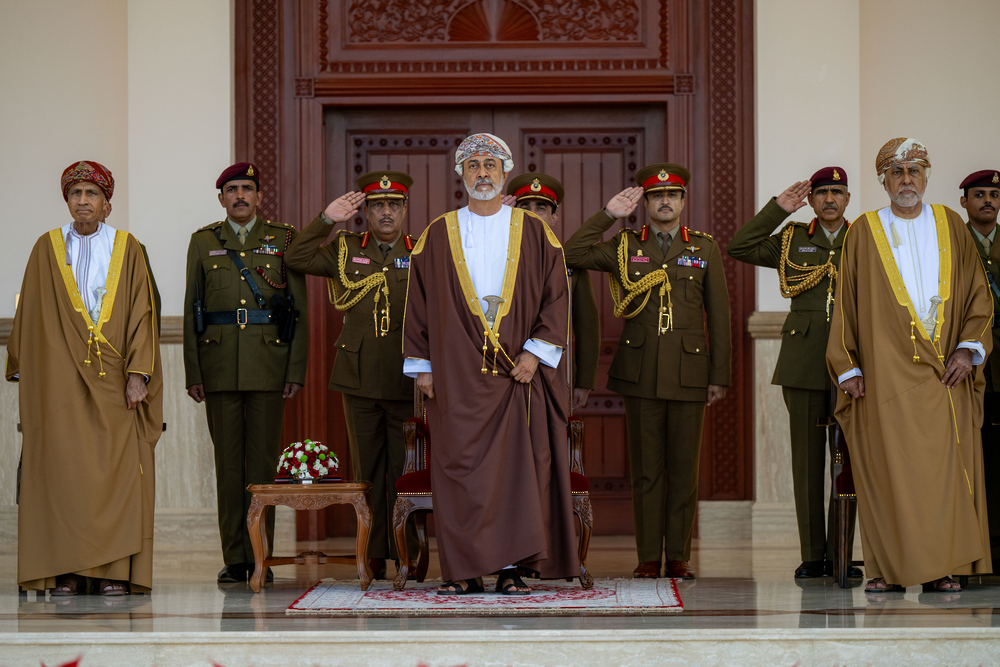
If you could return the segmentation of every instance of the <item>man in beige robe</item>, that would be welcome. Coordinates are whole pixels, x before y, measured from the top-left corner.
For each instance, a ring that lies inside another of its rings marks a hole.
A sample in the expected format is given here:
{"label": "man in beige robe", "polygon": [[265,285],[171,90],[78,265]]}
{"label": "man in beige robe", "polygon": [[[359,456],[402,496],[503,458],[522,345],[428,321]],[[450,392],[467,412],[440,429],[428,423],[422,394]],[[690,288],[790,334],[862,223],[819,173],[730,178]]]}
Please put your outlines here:
{"label": "man in beige robe", "polygon": [[28,260],[8,347],[6,380],[19,382],[19,412],[23,435],[22,468],[18,517],[18,584],[28,590],[52,589],[52,595],[75,595],[93,589],[101,595],[122,595],[151,589],[154,488],[153,448],[162,430],[162,381],[153,296],[143,253],[136,239],[101,222],[109,211],[114,182],[109,171],[98,163],[82,161],[67,168],[61,182],[73,222],[39,237]]}
{"label": "man in beige robe", "polygon": [[930,169],[926,148],[915,140],[899,138],[884,145],[876,161],[876,171],[892,203],[886,208],[860,216],[846,235],[827,352],[828,369],[841,388],[835,415],[845,431],[856,483],[865,566],[870,577],[865,590],[882,592],[922,582],[927,590],[956,591],[961,587],[951,576],[991,572],[980,435],[983,413],[984,374],[970,372],[991,352],[992,303],[972,238],[958,215],[946,207],[921,203]]}

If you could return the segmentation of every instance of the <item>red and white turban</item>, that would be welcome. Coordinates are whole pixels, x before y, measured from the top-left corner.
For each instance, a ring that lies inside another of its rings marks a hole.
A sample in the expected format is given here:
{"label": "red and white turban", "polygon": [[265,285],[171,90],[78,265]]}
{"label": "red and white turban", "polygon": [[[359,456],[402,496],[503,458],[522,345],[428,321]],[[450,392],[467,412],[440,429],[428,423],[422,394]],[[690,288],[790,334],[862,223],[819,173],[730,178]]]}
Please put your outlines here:
{"label": "red and white turban", "polygon": [[916,139],[910,138],[894,138],[887,142],[880,150],[876,158],[875,165],[877,175],[880,183],[884,184],[884,173],[895,166],[907,163],[915,163],[924,167],[926,177],[930,176],[931,168],[926,147]]}
{"label": "red and white turban", "polygon": [[489,156],[502,161],[504,173],[512,171],[514,166],[511,152],[507,144],[497,136],[487,133],[479,133],[467,137],[459,146],[455,154],[455,169],[459,176],[463,175],[463,163],[470,158],[480,156]]}
{"label": "red and white turban", "polygon": [[66,168],[61,176],[61,186],[64,200],[68,201],[69,188],[76,183],[85,181],[94,183],[100,188],[107,200],[111,200],[114,189],[114,180],[110,170],[99,163],[92,161],[79,161]]}

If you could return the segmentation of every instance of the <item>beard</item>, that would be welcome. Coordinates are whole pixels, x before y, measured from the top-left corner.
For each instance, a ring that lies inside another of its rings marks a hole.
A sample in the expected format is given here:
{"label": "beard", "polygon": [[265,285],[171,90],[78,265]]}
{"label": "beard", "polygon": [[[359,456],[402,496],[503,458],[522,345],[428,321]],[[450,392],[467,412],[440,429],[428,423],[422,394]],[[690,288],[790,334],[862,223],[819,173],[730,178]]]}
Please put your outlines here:
{"label": "beard", "polygon": [[900,190],[894,197],[890,197],[892,201],[901,207],[906,208],[912,207],[920,203],[921,197],[914,189]]}
{"label": "beard", "polygon": [[[501,194],[502,185],[497,185],[487,178],[482,178],[477,180],[473,186],[469,186],[466,182],[465,186],[470,197],[477,200],[484,201],[488,201],[493,199]],[[482,184],[489,184],[492,189],[485,191],[480,191],[476,188]]]}

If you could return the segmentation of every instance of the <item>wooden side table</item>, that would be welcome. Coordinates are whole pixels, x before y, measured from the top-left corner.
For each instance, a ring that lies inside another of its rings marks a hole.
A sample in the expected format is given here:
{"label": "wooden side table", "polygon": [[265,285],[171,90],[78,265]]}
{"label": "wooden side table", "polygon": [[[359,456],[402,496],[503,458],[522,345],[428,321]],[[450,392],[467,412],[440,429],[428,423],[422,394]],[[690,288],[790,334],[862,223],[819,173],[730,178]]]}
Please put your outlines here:
{"label": "wooden side table", "polygon": [[[314,484],[265,484],[248,486],[252,497],[247,516],[247,523],[254,554],[255,568],[249,584],[254,593],[259,592],[268,568],[275,565],[292,564],[323,564],[327,563],[356,564],[362,590],[367,590],[373,578],[368,562],[367,550],[373,515],[367,498],[372,483],[363,481]],[[335,504],[350,504],[354,506],[358,521],[355,554],[344,556],[328,556],[321,552],[305,552],[293,557],[266,557],[269,546],[265,522],[261,520],[268,506],[284,505],[297,510],[316,510]]]}

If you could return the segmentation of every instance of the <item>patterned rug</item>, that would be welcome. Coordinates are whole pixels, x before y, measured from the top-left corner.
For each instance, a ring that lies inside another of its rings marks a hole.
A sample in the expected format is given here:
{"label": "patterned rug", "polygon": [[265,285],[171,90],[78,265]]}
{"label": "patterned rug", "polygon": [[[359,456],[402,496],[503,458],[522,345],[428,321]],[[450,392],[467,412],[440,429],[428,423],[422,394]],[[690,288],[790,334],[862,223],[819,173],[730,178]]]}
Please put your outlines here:
{"label": "patterned rug", "polygon": [[391,581],[374,581],[368,591],[361,591],[357,581],[325,579],[315,585],[285,611],[289,615],[366,616],[397,616],[484,615],[488,616],[543,615],[641,615],[674,613],[684,611],[674,579],[647,580],[625,579],[596,580],[591,590],[583,590],[577,582],[529,580],[533,592],[527,596],[507,596],[494,593],[495,577],[483,579],[487,593],[461,596],[438,596],[435,591],[441,582],[409,582],[403,591],[394,591]]}

